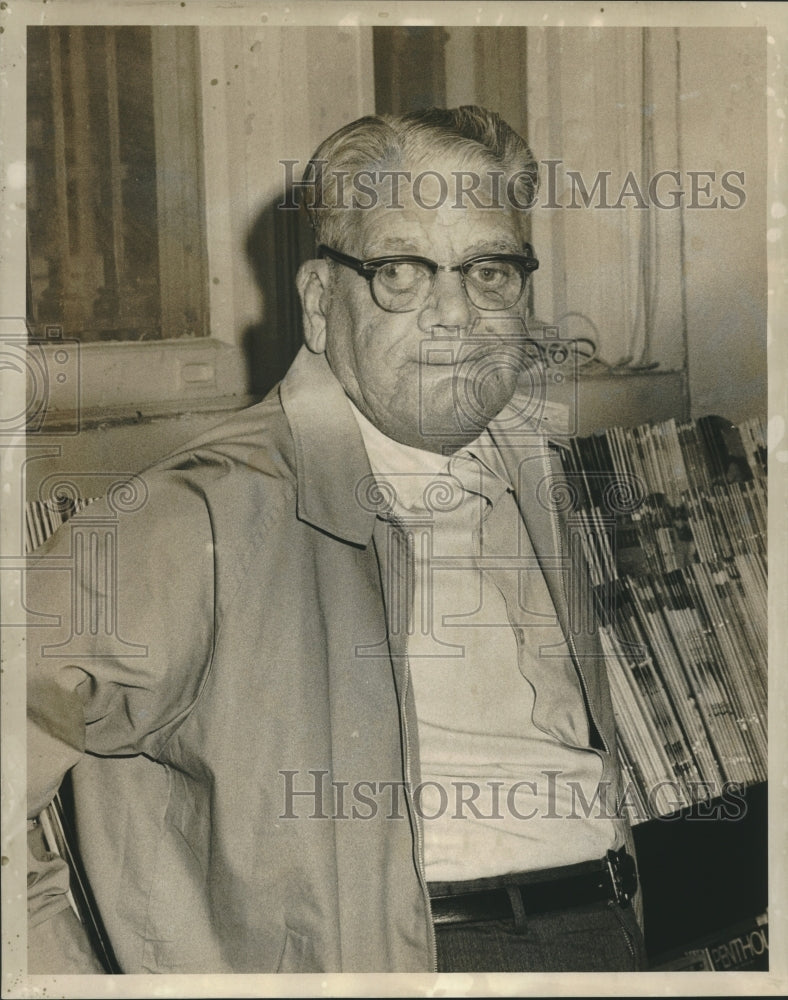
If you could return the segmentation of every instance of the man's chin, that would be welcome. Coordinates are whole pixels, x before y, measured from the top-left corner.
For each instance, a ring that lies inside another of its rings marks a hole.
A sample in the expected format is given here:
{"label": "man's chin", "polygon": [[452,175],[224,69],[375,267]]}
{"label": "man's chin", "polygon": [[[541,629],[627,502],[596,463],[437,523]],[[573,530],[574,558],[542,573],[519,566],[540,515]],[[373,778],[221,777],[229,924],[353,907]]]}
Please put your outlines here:
{"label": "man's chin", "polygon": [[470,405],[453,397],[451,404],[442,407],[435,405],[438,401],[433,398],[420,408],[418,426],[412,430],[419,441],[414,441],[414,446],[437,452],[454,451],[476,439],[506,406],[507,399],[499,404],[479,406],[477,400]]}
{"label": "man's chin", "polygon": [[470,370],[461,366],[455,376],[452,387],[453,407],[461,424],[475,427],[479,432],[505,408],[513,397],[517,384],[517,372],[512,369],[501,366]]}

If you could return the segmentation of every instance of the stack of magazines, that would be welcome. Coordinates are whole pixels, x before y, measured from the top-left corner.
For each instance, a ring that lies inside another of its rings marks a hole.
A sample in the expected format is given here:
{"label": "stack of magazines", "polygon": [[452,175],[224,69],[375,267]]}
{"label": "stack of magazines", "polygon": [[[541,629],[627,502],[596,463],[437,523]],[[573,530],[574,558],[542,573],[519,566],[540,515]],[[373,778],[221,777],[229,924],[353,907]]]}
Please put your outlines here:
{"label": "stack of magazines", "polygon": [[573,439],[561,454],[574,502],[569,525],[589,564],[619,732],[619,749],[625,782],[624,806],[634,823],[726,795],[726,790],[767,779],[767,666],[766,423],[756,418],[735,426],[716,416],[683,423],[670,421],[627,429],[614,428],[590,437]]}

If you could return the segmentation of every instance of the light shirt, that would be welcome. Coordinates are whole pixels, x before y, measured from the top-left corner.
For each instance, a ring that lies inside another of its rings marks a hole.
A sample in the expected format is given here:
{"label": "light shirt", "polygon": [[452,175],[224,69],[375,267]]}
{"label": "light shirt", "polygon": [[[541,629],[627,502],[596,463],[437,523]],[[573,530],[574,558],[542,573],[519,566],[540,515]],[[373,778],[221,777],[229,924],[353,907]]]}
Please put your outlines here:
{"label": "light shirt", "polygon": [[[504,467],[487,431],[451,457],[409,447],[385,436],[351,404],[362,434],[374,476],[391,501],[391,518],[411,537],[413,581],[412,617],[408,624],[407,652],[417,711],[421,781],[414,791],[415,805],[423,820],[425,869],[428,881],[456,881],[570,864],[597,858],[616,845],[612,795],[606,808],[595,799],[602,773],[602,759],[589,745],[588,720],[581,688],[541,570],[511,566],[511,556],[534,556]],[[559,687],[566,715],[555,723],[563,741],[534,726],[533,708],[542,686]]]}

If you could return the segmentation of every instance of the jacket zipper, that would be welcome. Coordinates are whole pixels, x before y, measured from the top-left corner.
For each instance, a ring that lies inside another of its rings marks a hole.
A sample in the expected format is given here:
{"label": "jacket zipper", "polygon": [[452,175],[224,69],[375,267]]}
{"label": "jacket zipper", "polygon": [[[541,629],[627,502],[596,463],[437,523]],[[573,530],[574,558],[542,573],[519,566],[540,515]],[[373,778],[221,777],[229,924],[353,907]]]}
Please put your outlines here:
{"label": "jacket zipper", "polygon": [[[411,749],[406,707],[403,702],[402,718],[405,738],[405,760],[406,798],[411,815],[416,837],[417,868],[426,908],[430,954],[432,965],[432,971],[437,972],[437,949],[434,929],[431,916],[431,907],[427,883],[424,856],[423,829],[413,804],[412,796]],[[406,673],[405,678],[404,695],[407,696],[410,670],[409,660],[406,655],[405,660]]]}
{"label": "jacket zipper", "polygon": [[[411,820],[412,827],[415,831],[417,870],[425,904],[432,971],[437,973],[437,949],[434,928],[431,917],[431,907],[427,883],[424,856],[423,829],[413,803],[412,792],[412,752],[407,714],[407,699],[410,683],[410,662],[407,652],[404,658],[405,669],[400,715],[404,738],[404,761],[405,793]],[[406,565],[409,564],[412,552],[412,541],[402,522],[391,513],[391,520],[405,541],[406,549]],[[406,604],[406,638],[408,624],[412,618],[410,594],[408,592]]]}
{"label": "jacket zipper", "polygon": [[625,926],[616,909],[617,903],[611,900],[609,905],[618,924],[632,959],[633,969],[638,970],[638,959],[632,939],[632,936]]}

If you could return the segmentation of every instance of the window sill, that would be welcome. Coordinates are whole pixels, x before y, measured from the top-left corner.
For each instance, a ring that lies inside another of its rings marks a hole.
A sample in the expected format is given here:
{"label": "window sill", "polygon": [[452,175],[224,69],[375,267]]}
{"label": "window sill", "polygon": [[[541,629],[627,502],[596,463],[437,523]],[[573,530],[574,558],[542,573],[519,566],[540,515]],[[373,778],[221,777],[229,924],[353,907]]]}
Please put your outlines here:
{"label": "window sill", "polygon": [[31,341],[28,347],[28,411],[32,433],[77,433],[81,427],[110,422],[125,422],[194,411],[222,411],[247,405],[255,399],[248,392],[247,363],[240,348],[209,338],[147,342],[119,342],[83,345],[73,339],[53,338],[45,341]]}
{"label": "window sill", "polygon": [[78,422],[80,431],[84,431],[122,426],[151,424],[163,420],[172,420],[196,415],[207,416],[215,413],[219,419],[223,415],[246,408],[260,401],[261,397],[248,394],[212,397],[205,399],[186,398],[159,401],[138,405],[125,405],[114,407],[85,408],[78,414],[73,411],[59,411],[52,413],[48,419],[47,431],[53,434],[66,432]]}

